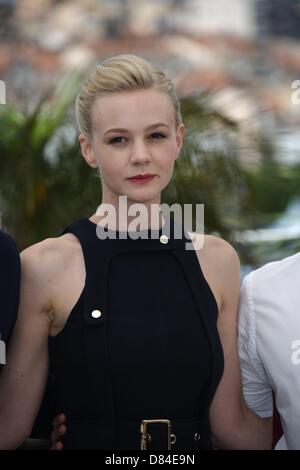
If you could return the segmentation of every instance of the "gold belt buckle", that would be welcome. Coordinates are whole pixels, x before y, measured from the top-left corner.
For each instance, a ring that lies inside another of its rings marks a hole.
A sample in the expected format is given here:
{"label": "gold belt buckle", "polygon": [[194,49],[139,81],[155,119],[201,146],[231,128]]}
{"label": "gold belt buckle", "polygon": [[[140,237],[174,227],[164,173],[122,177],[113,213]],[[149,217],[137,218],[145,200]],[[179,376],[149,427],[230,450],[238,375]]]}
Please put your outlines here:
{"label": "gold belt buckle", "polygon": [[154,419],[150,420],[144,420],[141,422],[140,431],[141,436],[140,447],[141,450],[147,450],[147,443],[151,442],[151,436],[147,431],[147,426],[150,424],[156,423],[161,424],[165,424],[167,427],[167,434],[168,450],[171,450],[171,446],[176,442],[176,436],[173,434],[171,434],[171,421],[167,419]]}

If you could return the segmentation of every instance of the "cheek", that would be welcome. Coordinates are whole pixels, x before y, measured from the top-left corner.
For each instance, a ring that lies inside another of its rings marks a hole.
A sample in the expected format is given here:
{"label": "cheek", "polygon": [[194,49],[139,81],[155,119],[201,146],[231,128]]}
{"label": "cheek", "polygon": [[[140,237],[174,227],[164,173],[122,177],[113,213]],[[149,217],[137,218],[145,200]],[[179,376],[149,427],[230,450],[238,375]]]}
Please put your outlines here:
{"label": "cheek", "polygon": [[166,149],[165,147],[162,157],[162,165],[167,168],[171,167],[174,165],[175,159],[175,151],[171,145],[169,145]]}
{"label": "cheek", "polygon": [[110,173],[115,173],[120,170],[121,160],[117,158],[118,157],[112,153],[114,152],[110,152],[106,150],[104,151],[106,152],[99,152],[97,157],[99,165],[102,168],[103,172]]}
{"label": "cheek", "polygon": [[128,172],[125,167],[121,166],[119,162],[115,159],[105,159],[100,167],[100,171],[103,181],[107,183],[109,187],[114,188],[117,190],[120,188],[119,184],[122,184],[124,177]]}

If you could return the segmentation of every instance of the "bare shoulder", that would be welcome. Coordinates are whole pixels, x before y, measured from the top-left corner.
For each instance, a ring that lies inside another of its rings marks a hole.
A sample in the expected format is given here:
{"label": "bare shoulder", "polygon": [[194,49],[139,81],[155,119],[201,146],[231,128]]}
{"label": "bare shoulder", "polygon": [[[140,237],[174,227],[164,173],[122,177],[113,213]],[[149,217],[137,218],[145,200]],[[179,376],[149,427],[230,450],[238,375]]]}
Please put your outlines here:
{"label": "bare shoulder", "polygon": [[66,267],[71,260],[80,250],[80,245],[77,239],[70,234],[67,234],[56,238],[49,238],[35,244],[27,248],[21,252],[21,264],[29,274],[37,274],[43,277],[45,275],[54,275]]}
{"label": "bare shoulder", "polygon": [[239,291],[240,281],[240,262],[238,254],[232,245],[225,240],[219,237],[211,235],[204,235],[204,240],[201,248],[195,249],[202,271],[215,297],[217,303],[220,309],[223,304],[225,299],[234,291],[236,295]]}
{"label": "bare shoulder", "polygon": [[[221,268],[235,268],[239,269],[240,265],[239,257],[234,247],[230,243],[223,239],[219,237],[211,235],[204,235],[203,240],[202,246],[195,250],[199,259],[203,263],[209,263],[209,265],[215,266]],[[192,239],[195,234],[192,232],[188,232]]]}
{"label": "bare shoulder", "polygon": [[52,299],[57,297],[59,288],[63,285],[62,279],[67,276],[65,274],[72,264],[78,259],[81,254],[81,249],[79,241],[72,234],[66,234],[56,238],[48,238],[25,249],[21,254],[21,266],[22,280],[21,285],[28,293],[32,293],[37,301],[45,305],[52,305]]}
{"label": "bare shoulder", "polygon": [[[239,268],[240,264],[239,257],[234,247],[228,242],[222,238],[210,235],[205,235],[204,238],[203,251],[202,255],[208,258],[211,263],[216,264],[221,268],[222,266],[227,269],[230,268]],[[201,251],[200,254],[201,257]]]}

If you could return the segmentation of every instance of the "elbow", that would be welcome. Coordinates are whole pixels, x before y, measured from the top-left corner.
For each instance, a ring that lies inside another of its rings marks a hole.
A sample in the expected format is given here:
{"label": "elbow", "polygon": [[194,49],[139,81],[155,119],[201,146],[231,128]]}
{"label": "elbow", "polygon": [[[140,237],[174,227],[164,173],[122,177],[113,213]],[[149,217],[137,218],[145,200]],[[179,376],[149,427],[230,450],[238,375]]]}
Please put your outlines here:
{"label": "elbow", "polygon": [[0,418],[0,450],[15,450],[22,445],[25,440],[30,436],[31,429],[16,425],[16,423],[11,420],[7,422]]}
{"label": "elbow", "polygon": [[256,431],[258,430],[242,430],[237,427],[233,427],[230,429],[228,429],[223,432],[212,432],[212,440],[213,448],[217,449],[228,450],[272,450],[272,437],[266,432],[262,432],[262,430]]}
{"label": "elbow", "polygon": [[235,444],[236,438],[236,437],[233,433],[233,428],[229,429],[228,428],[226,429],[222,426],[216,426],[211,428],[211,433],[212,445],[214,449],[227,450],[231,449],[232,450],[236,448]]}
{"label": "elbow", "polygon": [[225,435],[218,435],[218,433],[212,433],[212,443],[213,449],[218,450],[230,450],[237,449],[236,445],[234,445],[234,437],[230,436],[225,437]]}
{"label": "elbow", "polygon": [[224,445],[223,445],[222,441],[216,434],[212,433],[212,447],[214,450],[218,450],[225,449]]}
{"label": "elbow", "polygon": [[0,450],[15,450],[19,448],[29,436],[29,435],[25,434],[21,435],[22,434],[18,433],[17,437],[16,434],[12,435],[8,433],[3,433],[0,439]]}
{"label": "elbow", "polygon": [[211,435],[213,448],[217,449],[228,450],[236,450],[240,449],[239,422],[232,414],[227,414],[223,413],[221,418],[221,414],[218,414],[218,416],[214,416],[214,418],[211,422]]}

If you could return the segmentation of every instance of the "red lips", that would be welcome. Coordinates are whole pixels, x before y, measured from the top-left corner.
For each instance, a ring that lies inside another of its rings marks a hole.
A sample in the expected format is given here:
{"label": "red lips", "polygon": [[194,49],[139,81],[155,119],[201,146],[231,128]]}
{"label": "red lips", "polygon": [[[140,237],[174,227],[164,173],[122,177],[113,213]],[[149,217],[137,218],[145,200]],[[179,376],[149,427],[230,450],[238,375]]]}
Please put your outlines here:
{"label": "red lips", "polygon": [[138,174],[140,175],[136,175],[130,178],[128,178],[129,180],[130,181],[137,184],[143,184],[150,181],[151,180],[156,176],[152,174]]}
{"label": "red lips", "polygon": [[147,179],[147,178],[155,176],[156,175],[150,174],[140,174],[129,178],[130,179]]}

